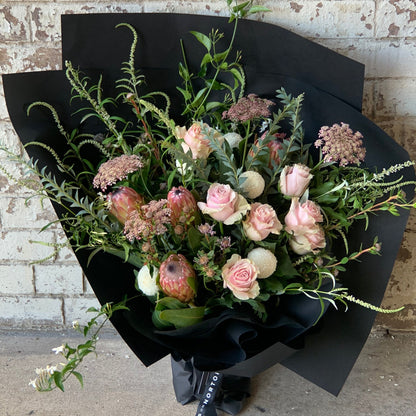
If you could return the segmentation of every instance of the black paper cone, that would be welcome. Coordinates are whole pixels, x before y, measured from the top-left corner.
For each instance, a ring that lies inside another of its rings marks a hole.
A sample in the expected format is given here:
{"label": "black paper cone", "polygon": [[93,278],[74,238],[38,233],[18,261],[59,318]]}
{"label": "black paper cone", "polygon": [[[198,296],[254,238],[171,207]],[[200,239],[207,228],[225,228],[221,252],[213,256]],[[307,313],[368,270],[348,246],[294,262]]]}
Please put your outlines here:
{"label": "black paper cone", "polygon": [[[339,392],[369,334],[375,317],[374,312],[353,305],[347,313],[329,308],[317,330],[306,334],[304,347],[295,353],[284,345],[300,337],[312,324],[315,310],[305,322],[306,310],[312,306],[306,299],[296,296],[285,302],[283,314],[267,326],[257,324],[236,312],[229,312],[189,329],[161,332],[154,329],[150,319],[150,305],[145,298],[132,304],[130,313],[115,314],[113,325],[144,364],[149,365],[173,351],[192,356],[200,369],[227,368],[241,361],[234,369],[238,375],[252,375],[279,362],[335,395]],[[362,133],[367,151],[366,165],[371,168],[381,168],[409,160],[406,151],[360,113],[362,96],[363,66],[275,26],[243,20],[239,25],[237,48],[242,49],[247,73],[247,90],[269,98],[282,86],[293,95],[306,92],[302,114],[307,142],[315,140],[320,127],[343,121]],[[63,57],[84,68],[93,79],[99,72],[103,74],[106,95],[114,93],[112,82],[119,77],[121,63],[127,59],[131,39],[129,31],[113,28],[117,23],[128,22],[138,30],[140,41],[137,53],[137,65],[146,76],[149,89],[166,91],[178,99],[175,87],[179,82],[176,65],[181,58],[178,38],[183,38],[188,59],[192,63],[200,53],[199,45],[186,34],[190,30],[209,32],[213,26],[228,34],[230,29],[225,19],[190,15],[77,15],[63,16]],[[3,77],[6,100],[12,122],[23,144],[35,140],[47,141],[58,153],[64,150],[65,142],[59,135],[47,111],[35,108],[27,118],[26,109],[31,102],[42,100],[48,102],[57,108],[64,126],[69,130],[78,124],[70,115],[77,107],[69,106],[70,88],[62,71],[27,74],[12,74]],[[342,277],[342,284],[350,289],[350,294],[376,305],[380,305],[401,241],[408,215],[406,211],[399,217],[381,215],[373,218],[369,228],[355,227],[350,234],[351,245],[371,243],[377,234],[383,243],[383,256],[367,256],[362,263],[354,263]],[[76,254],[100,302],[117,301],[134,292],[132,267],[109,255],[96,256],[87,268],[88,253],[79,250]],[[29,154],[56,173],[56,167],[40,147],[27,147]],[[404,180],[415,180],[414,169],[406,169]],[[154,27],[164,27],[163,33],[155,34]],[[407,193],[410,199],[413,193],[410,188]]]}

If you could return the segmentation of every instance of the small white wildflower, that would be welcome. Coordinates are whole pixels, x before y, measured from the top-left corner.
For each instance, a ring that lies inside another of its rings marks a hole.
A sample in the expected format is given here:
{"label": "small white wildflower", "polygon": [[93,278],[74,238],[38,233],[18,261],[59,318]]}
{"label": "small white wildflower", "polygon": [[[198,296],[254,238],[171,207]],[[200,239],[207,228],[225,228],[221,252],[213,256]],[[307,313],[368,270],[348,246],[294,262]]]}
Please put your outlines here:
{"label": "small white wildflower", "polygon": [[79,322],[80,321],[75,320],[73,321],[72,322],[72,328],[74,329],[78,329],[80,325]]}
{"label": "small white wildflower", "polygon": [[253,171],[247,171],[242,173],[240,177],[245,179],[241,186],[242,191],[245,196],[252,199],[256,198],[262,194],[264,190],[265,186],[265,181],[261,175],[257,172]]}
{"label": "small white wildflower", "polygon": [[156,280],[158,272],[157,269],[153,269],[153,275],[151,275],[149,267],[145,264],[140,270],[137,275],[137,284],[139,288],[145,295],[150,296],[154,296],[158,293],[159,289],[157,285]]}
{"label": "small white wildflower", "polygon": [[248,253],[247,258],[253,262],[257,267],[259,269],[258,278],[266,278],[273,274],[276,269],[277,265],[277,260],[274,254],[269,250],[259,247],[252,250]]}
{"label": "small white wildflower", "polygon": [[192,167],[188,167],[187,164],[179,160],[176,160],[176,166],[178,170],[178,171],[182,176],[186,175],[186,173],[192,170]]}
{"label": "small white wildflower", "polygon": [[61,345],[61,346],[55,348],[51,348],[53,349],[51,350],[55,352],[55,354],[63,353],[65,349],[65,345]]}
{"label": "small white wildflower", "polygon": [[262,133],[269,129],[270,121],[272,120],[268,119],[263,121],[261,126],[260,129],[260,133]]}

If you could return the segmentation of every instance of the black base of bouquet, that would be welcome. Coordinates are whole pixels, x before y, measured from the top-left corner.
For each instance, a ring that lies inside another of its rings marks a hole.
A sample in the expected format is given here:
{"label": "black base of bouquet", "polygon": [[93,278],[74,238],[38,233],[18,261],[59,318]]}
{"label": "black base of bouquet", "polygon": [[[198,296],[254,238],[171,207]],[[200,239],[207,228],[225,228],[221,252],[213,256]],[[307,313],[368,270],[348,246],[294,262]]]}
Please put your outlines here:
{"label": "black base of bouquet", "polygon": [[171,359],[173,382],[174,389],[177,401],[184,405],[199,399],[199,403],[196,414],[198,416],[217,416],[216,408],[217,409],[232,415],[236,415],[242,410],[244,403],[244,399],[250,396],[250,389],[251,379],[248,377],[229,375],[217,372],[205,372],[197,370],[194,366],[192,359],[184,360],[172,353]]}

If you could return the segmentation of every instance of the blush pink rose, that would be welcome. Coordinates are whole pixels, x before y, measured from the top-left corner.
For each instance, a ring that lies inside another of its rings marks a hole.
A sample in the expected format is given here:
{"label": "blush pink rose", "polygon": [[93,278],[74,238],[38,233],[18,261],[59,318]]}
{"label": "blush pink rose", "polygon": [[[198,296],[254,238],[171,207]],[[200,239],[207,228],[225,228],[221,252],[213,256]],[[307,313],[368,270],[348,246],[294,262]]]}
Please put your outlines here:
{"label": "blush pink rose", "polygon": [[304,203],[300,204],[298,198],[292,198],[290,209],[285,218],[286,231],[290,232],[294,232],[295,234],[305,228],[307,229],[314,226],[318,222],[322,222],[323,218],[321,213],[320,208],[317,204],[309,200]]}
{"label": "blush pink rose", "polygon": [[289,243],[292,249],[296,254],[300,255],[304,255],[310,252],[315,252],[326,247],[326,243],[324,230],[317,224],[303,234],[294,234],[290,240]]}
{"label": "blush pink rose", "polygon": [[222,268],[222,275],[224,287],[230,289],[234,295],[236,297],[241,300],[254,299],[259,295],[260,291],[259,285],[257,281],[258,269],[256,265],[249,259],[242,259],[238,254],[233,254],[232,256]]}
{"label": "blush pink rose", "polygon": [[303,255],[309,252],[314,252],[319,249],[325,248],[326,244],[324,230],[318,223],[323,221],[323,217],[320,210],[319,206],[312,201],[307,201],[304,203],[300,204],[298,198],[292,198],[292,201],[290,209],[285,218],[285,229],[290,235],[291,233],[290,245],[294,252],[300,255]]}
{"label": "blush pink rose", "polygon": [[281,174],[279,184],[281,193],[287,196],[294,197],[301,197],[308,187],[311,180],[313,176],[310,172],[310,168],[304,165],[300,164],[296,164],[292,166],[285,166]]}
{"label": "blush pink rose", "polygon": [[244,197],[233,191],[230,186],[217,183],[212,183],[207,193],[206,203],[202,202],[198,202],[198,206],[202,213],[210,215],[214,219],[228,225],[233,224],[242,218],[250,208],[250,206]]}
{"label": "blush pink rose", "polygon": [[282,229],[282,225],[277,217],[275,210],[268,204],[255,203],[251,205],[250,212],[247,218],[243,223],[243,227],[246,235],[251,241],[261,241],[268,237],[270,233],[275,234],[279,234]]}
{"label": "blush pink rose", "polygon": [[186,153],[190,149],[192,153],[192,159],[207,159],[209,155],[213,150],[210,146],[210,140],[205,132],[209,132],[216,139],[222,144],[223,136],[218,132],[211,128],[205,123],[194,123],[186,132],[183,136],[184,142],[186,142],[181,145]]}

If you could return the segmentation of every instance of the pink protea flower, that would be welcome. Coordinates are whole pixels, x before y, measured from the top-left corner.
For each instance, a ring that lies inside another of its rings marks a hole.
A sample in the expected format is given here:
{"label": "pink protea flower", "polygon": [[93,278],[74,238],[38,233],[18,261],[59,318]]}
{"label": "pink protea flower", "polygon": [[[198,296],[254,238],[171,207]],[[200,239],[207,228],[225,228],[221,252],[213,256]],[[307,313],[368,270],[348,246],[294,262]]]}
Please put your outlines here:
{"label": "pink protea flower", "polygon": [[190,302],[195,296],[195,291],[189,283],[189,280],[195,280],[195,271],[183,255],[179,254],[172,254],[161,264],[159,270],[160,278],[159,283],[164,293],[169,296],[175,298],[184,303]]}
{"label": "pink protea flower", "polygon": [[108,207],[111,214],[115,216],[120,223],[124,225],[130,213],[139,209],[144,202],[144,197],[136,192],[135,190],[129,187],[120,187],[115,191],[108,194],[107,199]]}
{"label": "pink protea flower", "polygon": [[113,185],[119,181],[127,178],[128,174],[132,173],[138,170],[144,166],[139,156],[135,155],[123,155],[107,161],[102,164],[99,169],[97,174],[93,180],[93,184],[94,188],[100,188],[104,192],[109,186]]}
{"label": "pink protea flower", "polygon": [[168,206],[171,210],[171,222],[173,226],[180,224],[186,224],[195,216],[198,209],[196,201],[194,197],[190,191],[180,185],[179,187],[173,187],[169,192],[167,196]]}
{"label": "pink protea flower", "polygon": [[363,145],[362,134],[358,131],[354,133],[348,124],[341,122],[341,125],[337,124],[333,124],[331,127],[325,126],[321,127],[319,134],[319,139],[315,141],[315,147],[321,147],[325,162],[339,162],[339,166],[345,166],[348,164],[354,164],[359,165],[365,158],[366,151]]}

